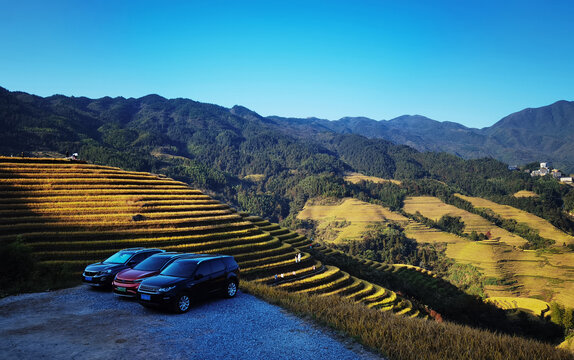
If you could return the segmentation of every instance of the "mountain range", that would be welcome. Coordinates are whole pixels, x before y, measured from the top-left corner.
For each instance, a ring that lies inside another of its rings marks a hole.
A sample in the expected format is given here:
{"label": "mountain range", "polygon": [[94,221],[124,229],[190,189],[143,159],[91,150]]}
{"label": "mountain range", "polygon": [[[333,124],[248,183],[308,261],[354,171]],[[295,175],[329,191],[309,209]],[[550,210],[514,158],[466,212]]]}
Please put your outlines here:
{"label": "mountain range", "polygon": [[295,126],[308,132],[333,131],[331,132],[356,134],[371,138],[381,138],[397,144],[407,145],[420,151],[447,152],[465,158],[491,157],[512,165],[521,165],[533,162],[551,161],[558,167],[569,172],[574,172],[574,127],[574,102],[561,100],[547,106],[521,110],[505,117],[491,126],[480,129],[470,128],[454,122],[441,122],[418,115],[405,115],[389,120],[375,120],[363,117],[346,117],[335,121],[313,118],[301,119],[274,117],[270,118],[286,126]]}
{"label": "mountain range", "polygon": [[[482,129],[469,128],[455,122],[441,122],[418,115],[405,115],[389,120],[375,120],[363,117],[347,117],[334,121],[315,118],[287,118],[274,116],[264,117],[251,110],[241,106],[235,106],[231,109],[181,98],[169,100],[157,95],[148,95],[138,99],[112,98],[89,99],[84,97],[69,97],[58,95],[43,98],[21,92],[12,92],[0,87],[0,121],[4,128],[4,140],[0,147],[0,152],[7,154],[28,150],[34,147],[50,148],[50,144],[78,141],[89,137],[99,142],[105,132],[109,138],[110,129],[124,139],[120,141],[180,146],[189,142],[189,138],[210,132],[215,138],[220,133],[219,141],[235,141],[254,128],[257,134],[276,131],[292,138],[307,139],[340,134],[351,134],[373,139],[383,139],[391,143],[405,145],[422,152],[447,152],[466,159],[489,157],[502,161],[510,165],[521,165],[533,162],[551,161],[557,167],[566,172],[574,172],[574,103],[567,101],[560,101],[544,107],[524,109],[505,117],[493,125]],[[22,140],[22,134],[26,134],[26,139]]]}

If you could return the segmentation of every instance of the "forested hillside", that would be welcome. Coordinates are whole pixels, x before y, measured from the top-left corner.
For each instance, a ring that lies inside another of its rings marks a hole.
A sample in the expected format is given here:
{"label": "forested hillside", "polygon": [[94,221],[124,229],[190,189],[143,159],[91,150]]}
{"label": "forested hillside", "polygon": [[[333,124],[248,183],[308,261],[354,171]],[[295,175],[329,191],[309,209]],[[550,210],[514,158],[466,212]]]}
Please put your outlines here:
{"label": "forested hillside", "polygon": [[574,102],[560,101],[544,107],[524,109],[503,118],[492,126],[481,129],[468,128],[457,123],[436,121],[419,115],[405,115],[386,121],[377,121],[366,118],[345,118],[335,121],[316,119],[293,119],[272,117],[275,121],[311,131],[330,131],[343,134],[355,134],[372,138],[382,138],[398,144],[405,144],[421,151],[446,152],[468,158],[492,157],[514,165],[522,165],[532,162],[553,161],[555,165],[568,173],[574,172],[574,163],[570,155],[574,150]]}
{"label": "forested hillside", "polygon": [[[4,130],[0,153],[4,155],[32,154],[40,151],[67,154],[78,152],[82,159],[98,164],[121,167],[132,170],[161,173],[200,188],[244,210],[276,221],[291,220],[309,198],[320,196],[351,196],[370,201],[378,201],[393,208],[400,208],[406,194],[424,194],[451,197],[456,191],[465,195],[485,197],[530,211],[549,220],[561,229],[572,232],[574,225],[564,210],[574,210],[574,194],[571,189],[552,180],[539,178],[534,179],[524,174],[507,171],[507,165],[493,159],[466,160],[450,154],[421,152],[407,146],[353,134],[339,134],[325,127],[320,129],[303,121],[287,122],[272,118],[264,118],[244,107],[236,106],[230,109],[185,99],[166,99],[156,95],[149,95],[138,99],[114,98],[89,99],[57,95],[44,98],[20,92],[11,92],[0,88],[0,124]],[[342,176],[350,170],[374,176],[404,180],[402,188],[394,184],[346,183]],[[538,193],[538,197],[516,198],[512,195],[519,190],[530,190]]]}

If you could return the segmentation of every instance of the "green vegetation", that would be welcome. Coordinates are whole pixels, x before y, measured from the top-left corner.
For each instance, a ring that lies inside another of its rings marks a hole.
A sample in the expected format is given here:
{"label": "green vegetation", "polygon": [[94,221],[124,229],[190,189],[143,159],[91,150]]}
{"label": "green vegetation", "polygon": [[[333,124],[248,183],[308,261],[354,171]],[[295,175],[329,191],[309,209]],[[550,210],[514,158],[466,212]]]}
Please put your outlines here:
{"label": "green vegetation", "polygon": [[565,307],[555,302],[551,302],[550,307],[551,321],[556,324],[563,327],[567,337],[572,335],[574,332],[574,309],[572,308]]}
{"label": "green vegetation", "polygon": [[407,264],[414,265],[440,273],[445,273],[448,265],[443,252],[439,251],[432,245],[422,245],[413,240],[406,237],[403,228],[396,224],[389,223],[385,225],[379,225],[371,226],[362,236],[361,240],[348,241],[343,244],[333,244],[332,246],[350,255],[385,263]]}
{"label": "green vegetation", "polygon": [[0,272],[2,276],[0,279],[0,296],[10,293],[17,292],[28,288],[29,282],[32,278],[35,268],[35,263],[31,255],[31,249],[23,243],[21,237],[19,237],[11,241],[0,242]]}
{"label": "green vegetation", "polygon": [[476,267],[470,264],[461,264],[455,263],[450,266],[446,278],[449,281],[459,289],[460,289],[468,294],[478,296],[482,298],[485,296],[484,292],[483,277]]}

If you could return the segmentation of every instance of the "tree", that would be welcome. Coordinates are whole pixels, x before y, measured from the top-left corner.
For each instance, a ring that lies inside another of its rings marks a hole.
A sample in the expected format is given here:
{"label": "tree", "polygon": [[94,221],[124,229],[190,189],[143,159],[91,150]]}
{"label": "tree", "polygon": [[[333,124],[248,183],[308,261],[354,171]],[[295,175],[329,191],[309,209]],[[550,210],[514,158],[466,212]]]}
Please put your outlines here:
{"label": "tree", "polygon": [[570,308],[565,308],[563,314],[562,320],[562,324],[567,332],[571,329],[574,329],[574,309]]}
{"label": "tree", "polygon": [[445,231],[460,235],[462,235],[465,225],[460,216],[443,215],[436,224],[441,229]]}
{"label": "tree", "polygon": [[556,324],[561,325],[563,324],[564,311],[564,307],[559,304],[556,302],[550,302],[551,321]]}

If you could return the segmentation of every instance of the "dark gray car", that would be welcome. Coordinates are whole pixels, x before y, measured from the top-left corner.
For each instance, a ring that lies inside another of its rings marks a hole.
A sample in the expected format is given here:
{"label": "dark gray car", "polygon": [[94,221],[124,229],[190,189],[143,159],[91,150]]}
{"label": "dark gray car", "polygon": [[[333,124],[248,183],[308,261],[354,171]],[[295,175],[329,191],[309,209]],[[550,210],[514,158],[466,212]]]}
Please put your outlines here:
{"label": "dark gray car", "polygon": [[156,306],[167,307],[179,313],[183,313],[189,310],[192,300],[212,294],[220,294],[230,297],[236,296],[239,280],[239,266],[232,256],[220,255],[207,255],[197,256],[179,258],[163,270],[159,275],[143,280],[138,289],[138,301],[145,306]]}

